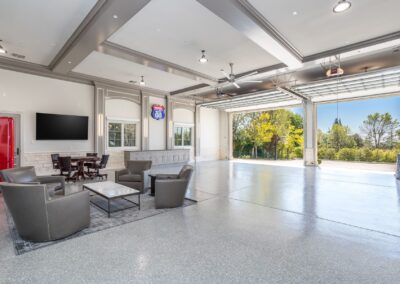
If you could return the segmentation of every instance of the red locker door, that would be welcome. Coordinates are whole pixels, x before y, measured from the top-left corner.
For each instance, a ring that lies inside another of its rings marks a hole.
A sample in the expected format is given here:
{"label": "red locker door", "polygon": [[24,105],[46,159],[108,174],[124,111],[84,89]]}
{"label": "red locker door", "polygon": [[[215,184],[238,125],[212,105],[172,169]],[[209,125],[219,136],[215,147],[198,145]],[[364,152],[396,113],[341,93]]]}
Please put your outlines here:
{"label": "red locker door", "polygon": [[14,165],[14,122],[13,118],[7,117],[0,117],[0,170],[3,169],[12,168]]}

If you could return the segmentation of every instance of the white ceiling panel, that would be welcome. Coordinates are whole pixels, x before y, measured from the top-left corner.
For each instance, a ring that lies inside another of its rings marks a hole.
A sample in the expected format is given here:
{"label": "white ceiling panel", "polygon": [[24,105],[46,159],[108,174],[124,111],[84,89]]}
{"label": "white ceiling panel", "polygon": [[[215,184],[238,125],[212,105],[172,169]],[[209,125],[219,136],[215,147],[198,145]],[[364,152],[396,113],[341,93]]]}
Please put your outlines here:
{"label": "white ceiling panel", "polygon": [[298,49],[303,56],[309,55],[351,44],[394,32],[400,31],[400,23],[398,12],[400,9],[400,0],[349,0],[352,4],[350,9],[342,13],[334,13],[333,8],[338,0],[253,0],[248,0],[282,35]]}
{"label": "white ceiling panel", "polygon": [[[234,70],[237,73],[243,72],[279,63],[280,62],[214,14],[194,0],[153,0],[141,10],[141,11],[112,36],[109,40],[117,44],[154,56],[217,78],[223,78],[220,68],[229,69],[229,62],[235,63]],[[201,49],[206,49],[206,55],[209,60],[207,64],[202,64],[197,60],[201,57]]]}
{"label": "white ceiling panel", "polygon": [[25,61],[46,65],[48,65],[82,21],[96,3],[96,0],[0,0],[0,39],[4,40],[0,44],[7,49],[7,54],[2,56],[14,58],[11,54],[16,53],[25,56]]}
{"label": "white ceiling panel", "polygon": [[147,87],[169,92],[175,90],[195,85],[198,82],[182,77],[178,76],[139,64],[101,53],[97,52],[92,52],[89,56],[72,70],[76,72],[126,83],[132,80],[139,82],[141,78],[140,76],[144,76]]}

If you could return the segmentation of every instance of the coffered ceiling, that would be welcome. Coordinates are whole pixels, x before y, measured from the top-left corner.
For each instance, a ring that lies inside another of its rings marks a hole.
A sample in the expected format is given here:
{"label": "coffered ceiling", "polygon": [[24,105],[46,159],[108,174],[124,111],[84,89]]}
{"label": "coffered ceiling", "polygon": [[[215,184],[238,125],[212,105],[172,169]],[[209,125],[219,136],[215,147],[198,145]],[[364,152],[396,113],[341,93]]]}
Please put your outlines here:
{"label": "coffered ceiling", "polygon": [[[219,87],[239,95],[273,89],[270,78],[275,74],[289,72],[302,84],[323,78],[325,71],[321,64],[341,53],[346,74],[386,68],[398,65],[400,52],[394,52],[400,44],[400,23],[397,14],[400,9],[400,2],[396,0],[375,1],[371,0],[351,0],[352,8],[342,13],[333,13],[332,9],[339,0],[279,0],[102,0],[38,0],[34,1],[12,0],[0,0],[0,44],[7,50],[7,54],[0,54],[0,67],[33,73],[40,69],[40,74],[60,78],[91,80],[112,82],[126,86],[129,80],[139,81],[141,76],[145,76],[147,91],[152,90],[179,96],[191,95],[215,100],[215,88]],[[235,75],[245,74],[256,71],[249,79],[264,82],[242,84],[242,89],[234,89],[221,72],[221,68],[229,72],[229,62],[234,62]],[[204,48],[208,61],[205,65],[198,61]],[[26,58],[16,58],[13,53],[24,55]],[[130,84],[131,88],[143,88],[135,84]]]}
{"label": "coffered ceiling", "polygon": [[8,52],[2,56],[14,58],[13,53],[25,56],[24,61],[45,65],[49,65],[58,52],[64,45],[68,39],[78,27],[96,3],[96,0],[40,0],[36,1],[26,0],[0,0],[0,33],[1,45],[6,48]]}
{"label": "coffered ceiling", "polygon": [[[223,77],[220,71],[221,67],[228,70],[230,62],[234,62],[236,72],[243,72],[279,63],[279,61],[210,11],[194,0],[153,0],[119,30],[110,37],[109,41],[183,66],[217,78]],[[209,60],[207,64],[202,64],[198,61],[204,48],[206,55]]]}
{"label": "coffered ceiling", "polygon": [[333,8],[338,1],[336,0],[303,0],[299,1],[293,0],[282,0],[278,1],[260,0],[249,0],[249,3],[257,9],[286,39],[296,47],[303,56],[306,56],[337,48],[395,32],[400,31],[400,23],[398,12],[400,9],[400,1],[396,0],[389,0],[379,1],[373,0],[351,1],[352,6],[349,10],[342,13],[333,13]]}
{"label": "coffered ceiling", "polygon": [[95,76],[100,78],[109,79],[123,83],[127,83],[131,80],[137,82],[132,85],[138,87],[142,76],[144,76],[146,86],[154,89],[163,90],[169,92],[174,90],[188,87],[196,84],[196,81],[152,68],[149,68],[143,65],[132,62],[97,52],[92,52],[89,56],[84,59],[78,66],[73,69],[74,72]]}

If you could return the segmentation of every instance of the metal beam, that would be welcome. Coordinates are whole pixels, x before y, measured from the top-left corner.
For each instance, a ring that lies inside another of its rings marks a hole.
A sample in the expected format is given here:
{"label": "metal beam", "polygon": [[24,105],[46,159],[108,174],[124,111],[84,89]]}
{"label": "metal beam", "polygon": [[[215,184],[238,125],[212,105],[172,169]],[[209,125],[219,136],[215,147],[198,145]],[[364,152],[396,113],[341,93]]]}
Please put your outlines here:
{"label": "metal beam", "polygon": [[302,64],[302,57],[288,41],[283,38],[276,30],[251,4],[244,0],[196,0],[201,4],[207,8],[212,12],[232,26],[255,43],[289,67],[300,67]]}
{"label": "metal beam", "polygon": [[76,66],[102,43],[143,8],[146,5],[151,1],[149,0],[138,0],[134,1],[130,0],[107,0],[95,6],[94,11],[88,14],[89,18],[84,21],[73,36],[61,50],[61,53],[58,54],[51,64],[51,70],[60,73],[65,74],[71,71]]}
{"label": "metal beam", "polygon": [[287,87],[277,87],[277,90],[281,91],[281,92],[286,94],[296,99],[309,100],[311,99],[308,97],[298,93]]}
{"label": "metal beam", "polygon": [[217,79],[212,77],[190,69],[155,57],[125,47],[108,41],[106,41],[98,47],[97,50],[102,53],[116,57],[126,60],[152,68],[186,78],[204,83],[210,84],[214,84],[219,81]]}

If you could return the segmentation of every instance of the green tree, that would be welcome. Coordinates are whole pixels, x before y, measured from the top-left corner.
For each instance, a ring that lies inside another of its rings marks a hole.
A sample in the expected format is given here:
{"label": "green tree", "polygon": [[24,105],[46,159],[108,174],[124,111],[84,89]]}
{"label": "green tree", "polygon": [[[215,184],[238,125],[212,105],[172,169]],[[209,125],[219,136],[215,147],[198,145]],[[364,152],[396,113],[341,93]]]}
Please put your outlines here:
{"label": "green tree", "polygon": [[334,148],[338,151],[340,149],[345,147],[350,148],[354,147],[355,143],[353,138],[350,134],[350,130],[348,126],[344,126],[340,123],[334,123],[328,133],[328,139],[330,146],[330,147]]}
{"label": "green tree", "polygon": [[355,146],[358,148],[360,148],[364,146],[364,141],[362,137],[357,133],[356,133],[352,135],[352,137],[355,143]]}
{"label": "green tree", "polygon": [[388,113],[381,114],[379,113],[375,113],[367,116],[367,119],[363,121],[363,125],[361,127],[361,131],[367,135],[367,140],[371,143],[374,148],[380,148],[384,141],[384,137],[391,131],[394,122],[391,115]]}

